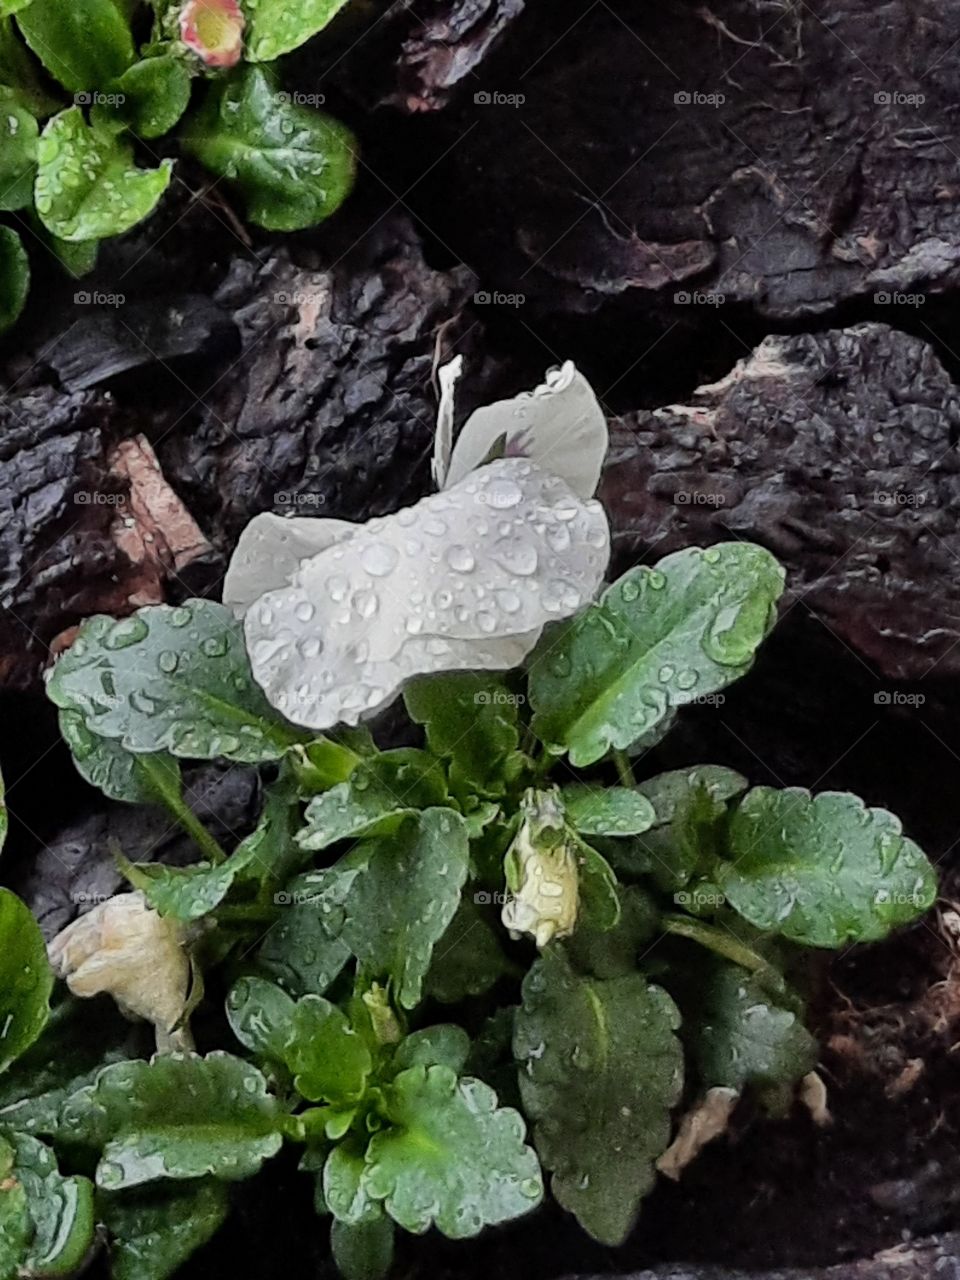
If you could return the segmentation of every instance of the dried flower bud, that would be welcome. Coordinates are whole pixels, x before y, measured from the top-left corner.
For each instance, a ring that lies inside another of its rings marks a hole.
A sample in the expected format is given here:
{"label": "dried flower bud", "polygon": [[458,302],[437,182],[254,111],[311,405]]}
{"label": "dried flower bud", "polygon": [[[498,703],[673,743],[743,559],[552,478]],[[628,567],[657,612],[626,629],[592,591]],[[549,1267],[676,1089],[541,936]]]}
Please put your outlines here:
{"label": "dried flower bud", "polygon": [[502,923],[515,935],[530,933],[541,950],[553,940],[569,936],[575,928],[579,902],[579,886],[576,850],[565,824],[562,806],[557,791],[538,791],[531,789],[523,797],[521,826],[506,858],[508,884],[514,895],[502,909]]}
{"label": "dried flower bud", "polygon": [[142,893],[124,893],[111,898],[69,924],[49,945],[50,964],[77,997],[87,998],[103,993],[111,995],[125,1015],[150,1021],[156,1026],[159,1051],[189,1047],[189,1036],[173,1031],[185,1008],[190,981],[190,964],[183,946],[183,934],[176,922],[165,918],[147,906]]}

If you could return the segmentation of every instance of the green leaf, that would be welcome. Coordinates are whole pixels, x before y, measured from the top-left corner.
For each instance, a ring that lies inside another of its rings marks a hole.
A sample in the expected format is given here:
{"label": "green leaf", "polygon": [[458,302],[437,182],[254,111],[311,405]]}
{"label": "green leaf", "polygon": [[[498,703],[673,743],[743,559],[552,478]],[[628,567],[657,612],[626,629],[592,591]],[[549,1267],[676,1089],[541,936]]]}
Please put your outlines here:
{"label": "green leaf", "polygon": [[625,787],[600,787],[582,784],[576,784],[560,789],[567,822],[583,835],[630,836],[644,832],[654,824],[656,817],[653,807],[646,797]]}
{"label": "green leaf", "polygon": [[535,1145],[545,1167],[552,1171],[553,1196],[601,1243],[621,1244],[634,1224],[641,1200],[655,1181],[655,1161],[669,1143],[671,1108],[677,1103],[682,1089],[683,1055],[674,1032],[679,1024],[678,1012],[666,994],[637,973],[602,981],[576,975],[559,948],[544,952],[523,983],[523,1006],[517,1013],[513,1048],[520,1068],[520,1085],[525,1111],[534,1122]]}
{"label": "green leaf", "polygon": [[[70,749],[78,772],[90,783],[112,799],[133,803],[155,804],[161,801],[163,791],[170,788],[180,793],[180,764],[167,753],[136,755],[128,751],[117,741],[100,737],[89,730],[81,712],[73,708],[64,708],[59,711],[59,730]],[[158,788],[158,772],[167,775]]]}
{"label": "green leaf", "polygon": [[121,98],[120,102],[107,104],[96,103],[92,112],[93,123],[109,125],[114,122],[124,125],[140,138],[151,139],[160,137],[174,127],[188,106],[191,92],[191,76],[180,58],[162,55],[146,58],[133,64],[110,86],[110,96]]}
{"label": "green leaf", "polygon": [[228,1054],[215,1051],[206,1057],[174,1056],[121,1063],[103,1069],[95,1083],[76,1093],[63,1107],[63,1130],[71,1141],[103,1150],[96,1174],[97,1185],[109,1191],[121,1190],[160,1178],[187,1179],[211,1176],[228,1181],[254,1176],[264,1160],[276,1154],[282,1143],[282,1116],[275,1099],[266,1092],[266,1080],[254,1066]]}
{"label": "green leaf", "polygon": [[0,1080],[0,1129],[57,1135],[61,1106],[68,1097],[92,1081],[103,1066],[128,1056],[127,1043],[133,1033],[130,1023],[123,1019],[111,1002],[80,1000],[68,995],[56,1006],[54,1013],[41,1035]]}
{"label": "green leaf", "polygon": [[532,730],[553,752],[569,752],[572,764],[584,767],[600,759],[610,748],[625,749],[664,719],[672,709],[724,687],[748,671],[755,651],[771,627],[785,575],[769,552],[749,543],[727,543],[705,550],[693,548],[667,556],[655,568],[641,567],[631,570],[605,592],[598,603],[547,636],[530,659],[530,700],[535,711]]}
{"label": "green leaf", "polygon": [[166,750],[177,756],[201,759],[221,757],[241,763],[259,763],[277,759],[300,734],[276,716],[252,678],[241,626],[223,605],[195,599],[184,606],[149,606],[118,622],[102,614],[86,620],[72,646],[57,660],[46,689],[56,706],[78,710],[92,733],[119,741],[130,751],[144,753]]}
{"label": "green leaf", "polygon": [[[1,1181],[14,1180],[25,1192],[29,1227],[16,1268],[8,1273],[0,1261],[0,1275],[43,1277],[68,1275],[79,1268],[94,1241],[93,1186],[87,1178],[61,1176],[53,1151],[27,1134],[12,1134],[8,1140],[13,1152],[13,1166]],[[4,1258],[4,1244],[12,1245],[5,1228],[3,1208],[0,1208],[0,1259]]]}
{"label": "green leaf", "polygon": [[33,189],[39,129],[32,113],[21,104],[16,93],[0,84],[0,211],[11,211],[29,207],[33,201]]}
{"label": "green leaf", "polygon": [[43,71],[22,40],[11,17],[5,16],[0,7],[0,84],[8,86],[14,90],[19,101],[36,118],[44,118],[61,108],[61,101],[48,92]]}
{"label": "green leaf", "polygon": [[374,841],[365,865],[348,889],[342,939],[373,976],[389,976],[400,1006],[411,1009],[419,1002],[433,951],[453,918],[467,874],[469,848],[465,822],[453,809],[430,808],[416,814],[391,836]]}
{"label": "green leaf", "polygon": [[100,1217],[110,1232],[111,1280],[168,1280],[193,1253],[210,1239],[225,1221],[229,1208],[228,1191],[223,1183],[211,1180],[186,1185],[156,1184],[132,1191],[117,1193],[99,1192],[97,1203]]}
{"label": "green leaf", "polygon": [[149,905],[161,915],[186,923],[198,920],[214,911],[228,894],[237,878],[256,855],[256,846],[248,838],[225,862],[214,865],[208,862],[201,862],[182,867],[176,867],[158,863],[134,864],[124,861],[122,869],[131,885],[142,892]]}
{"label": "green leaf", "polygon": [[641,888],[630,885],[618,887],[620,910],[619,920],[612,928],[603,930],[588,922],[579,923],[573,935],[564,942],[564,948],[577,969],[601,979],[616,978],[635,972],[640,952],[658,932],[660,913],[653,898]]}
{"label": "green leaf", "polygon": [[245,58],[252,62],[271,62],[280,56],[297,48],[325,28],[348,0],[301,0],[295,7],[283,0],[258,0],[257,5],[250,8],[245,43]]}
{"label": "green leaf", "polygon": [[0,16],[6,16],[16,14],[34,1],[32,0],[0,0]]}
{"label": "green leaf", "polygon": [[36,219],[39,230],[63,268],[71,277],[78,279],[90,273],[96,265],[100,242],[95,240],[73,243],[59,239],[48,231],[38,219]]}
{"label": "green leaf", "polygon": [[23,310],[29,290],[30,270],[28,257],[17,232],[7,226],[0,226],[0,333],[4,332],[14,324]]}
{"label": "green leaf", "polygon": [[231,1028],[240,1042],[255,1055],[276,1063],[285,1063],[288,1044],[292,1033],[295,1001],[276,984],[254,976],[239,978],[227,995],[226,1012]]}
{"label": "green leaf", "polygon": [[46,946],[40,930],[29,909],[9,890],[0,888],[0,1073],[6,1071],[37,1039],[47,1022],[49,1015],[49,1002],[54,979],[47,957]]}
{"label": "green leaf", "polygon": [[346,745],[321,736],[305,744],[299,744],[291,749],[289,757],[301,794],[310,795],[321,793],[338,784],[347,781],[361,759],[359,754]]}
{"label": "green leaf", "polygon": [[390,1066],[395,1074],[417,1065],[428,1067],[442,1065],[449,1067],[458,1077],[462,1072],[470,1051],[470,1038],[462,1028],[453,1024],[440,1024],[409,1034],[398,1046]]}
{"label": "green leaf", "polygon": [[258,67],[248,67],[210,85],[202,108],[189,119],[182,138],[183,147],[216,175],[237,182],[244,197],[248,219],[269,230],[292,231],[309,227],[332,215],[348,194],[354,181],[356,144],[348,129],[328,116],[290,102],[289,95],[278,94],[273,79]]}
{"label": "green leaf", "polygon": [[579,872],[580,915],[591,927],[604,931],[610,930],[618,923],[620,916],[620,905],[617,879],[606,859],[594,848],[582,841],[577,842],[577,860]]}
{"label": "green leaf", "polygon": [[494,931],[482,909],[483,905],[492,903],[494,894],[480,889],[464,893],[449,926],[434,948],[425,982],[425,993],[442,1003],[455,1004],[471,996],[477,996],[488,990],[502,977],[512,975],[516,970],[505,954],[501,945],[502,930]]}
{"label": "green leaf", "polygon": [[345,1142],[331,1150],[324,1165],[322,1176],[322,1191],[327,1208],[337,1220],[349,1225],[354,1225],[376,1219],[382,1215],[382,1207],[368,1196],[363,1183],[365,1165],[364,1150],[353,1140]]}
{"label": "green leaf", "polygon": [[27,43],[53,77],[72,93],[103,90],[134,61],[135,53],[129,25],[115,0],[34,0],[18,14],[18,23]]}
{"label": "green leaf", "polygon": [[718,849],[719,828],[726,811],[724,803],[701,785],[693,788],[678,800],[670,822],[656,827],[636,839],[636,848],[646,854],[649,869],[657,885],[666,892],[675,893],[686,885],[700,866],[707,865]]}
{"label": "green leaf", "polygon": [[746,1084],[790,1084],[800,1079],[816,1066],[817,1044],[796,1014],[773,1002],[769,993],[754,976],[737,965],[718,962],[704,981],[698,981],[691,1011],[685,1010],[685,1031],[689,1037],[704,1087],[724,1086],[741,1091]]}
{"label": "green leaf", "polygon": [[15,1280],[32,1236],[33,1227],[27,1203],[27,1192],[15,1175],[15,1148],[0,1134],[0,1277],[4,1280]]}
{"label": "green leaf", "polygon": [[362,1185],[368,1197],[382,1202],[387,1213],[403,1228],[420,1235],[434,1225],[445,1235],[456,1240],[475,1235],[485,1226],[509,1221],[533,1209],[542,1198],[542,1181],[535,1153],[524,1143],[525,1131],[521,1117],[510,1108],[498,1108],[496,1094],[478,1079],[460,1079],[447,1066],[415,1066],[401,1073],[384,1091],[386,1115],[392,1126],[374,1135],[368,1147]]}
{"label": "green leaf", "polygon": [[479,793],[501,794],[503,790],[502,775],[504,761],[517,750],[519,742],[517,697],[510,692],[504,683],[486,674],[461,672],[437,676],[426,676],[411,681],[404,690],[404,702],[411,719],[425,727],[428,745],[433,754],[451,760],[451,772]]}
{"label": "green leaf", "polygon": [[350,1025],[342,1011],[322,997],[311,995],[298,1000],[293,1017],[292,1036],[286,1052],[287,1063],[295,1076],[295,1086],[301,1095],[311,1101],[325,1101],[338,1107],[359,1101],[365,1092],[368,1077],[372,1069],[372,1059],[365,1042]]}
{"label": "green leaf", "polygon": [[36,210],[47,229],[60,239],[69,242],[91,241],[122,234],[147,217],[154,209],[171,180],[172,160],[164,160],[156,170],[140,169],[135,165],[132,150],[110,129],[87,124],[79,107],[72,107],[49,120],[38,142],[38,169],[35,187]]}
{"label": "green leaf", "polygon": [[922,914],[936,900],[937,875],[918,846],[903,836],[900,821],[885,809],[867,808],[859,798],[847,793],[825,792],[813,797],[805,789],[757,787],[750,791],[730,818],[726,861],[718,861],[714,875],[729,904],[756,927],[809,946],[838,948],[852,942],[875,941]]}
{"label": "green leaf", "polygon": [[331,1227],[331,1248],[334,1261],[343,1280],[380,1280],[388,1274],[392,1265],[394,1249],[394,1225],[383,1213],[370,1220],[351,1225],[335,1218]]}
{"label": "green leaf", "polygon": [[292,882],[288,889],[274,894],[274,901],[281,909],[280,918],[270,929],[258,953],[258,966],[293,996],[324,993],[339,974],[350,957],[350,949],[341,936],[345,918],[345,903],[349,889],[358,872],[330,869],[324,872],[309,873]]}
{"label": "green leaf", "polygon": [[747,790],[749,784],[746,778],[732,769],[714,765],[698,765],[662,773],[638,784],[637,790],[648,799],[654,809],[656,825],[671,823],[694,792],[702,788],[716,801],[725,802]]}
{"label": "green leaf", "polygon": [[302,850],[318,852],[341,840],[388,834],[397,829],[404,817],[415,813],[415,808],[403,804],[402,798],[391,789],[372,780],[362,765],[356,770],[356,776],[313,798],[308,805],[305,813],[306,825],[296,834],[296,841]]}

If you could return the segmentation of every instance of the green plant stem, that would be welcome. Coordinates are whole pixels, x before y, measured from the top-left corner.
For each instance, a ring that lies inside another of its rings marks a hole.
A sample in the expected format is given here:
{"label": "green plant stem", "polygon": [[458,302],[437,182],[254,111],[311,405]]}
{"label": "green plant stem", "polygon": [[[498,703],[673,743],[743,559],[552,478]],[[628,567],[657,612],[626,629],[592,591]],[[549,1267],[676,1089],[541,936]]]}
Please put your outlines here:
{"label": "green plant stem", "polygon": [[633,789],[636,785],[636,780],[634,776],[632,766],[629,757],[625,751],[621,750],[613,750],[612,757],[618,773],[621,784],[625,787]]}
{"label": "green plant stem", "polygon": [[182,796],[179,769],[174,771],[155,756],[145,755],[137,758],[137,764],[145,776],[151,791],[192,838],[206,858],[213,864],[220,864],[226,860],[227,854],[185,803]]}
{"label": "green plant stem", "polygon": [[660,922],[665,932],[694,941],[754,974],[767,986],[781,994],[786,988],[782,977],[773,966],[754,950],[727,932],[689,917],[677,915],[665,915]]}

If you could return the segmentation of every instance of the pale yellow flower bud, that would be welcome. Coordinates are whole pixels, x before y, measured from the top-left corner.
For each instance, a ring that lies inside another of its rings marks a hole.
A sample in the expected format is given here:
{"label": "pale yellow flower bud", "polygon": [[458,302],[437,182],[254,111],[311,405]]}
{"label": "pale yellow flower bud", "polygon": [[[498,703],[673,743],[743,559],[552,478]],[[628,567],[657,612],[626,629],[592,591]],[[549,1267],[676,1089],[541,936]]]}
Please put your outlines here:
{"label": "pale yellow flower bud", "polygon": [[555,939],[562,939],[572,934],[576,925],[579,903],[579,884],[576,848],[565,825],[562,805],[557,791],[537,791],[530,788],[523,798],[521,826],[506,859],[508,885],[514,894],[502,909],[502,921],[515,937],[523,933],[531,934],[541,949]]}

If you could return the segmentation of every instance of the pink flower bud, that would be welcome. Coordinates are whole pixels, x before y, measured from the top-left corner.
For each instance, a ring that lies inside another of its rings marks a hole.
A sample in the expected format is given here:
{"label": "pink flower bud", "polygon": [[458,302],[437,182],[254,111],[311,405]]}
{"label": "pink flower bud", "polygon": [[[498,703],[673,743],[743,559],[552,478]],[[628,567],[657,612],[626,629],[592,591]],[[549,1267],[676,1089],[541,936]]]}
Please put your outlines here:
{"label": "pink flower bud", "polygon": [[210,67],[231,67],[237,64],[242,55],[245,18],[236,0],[188,0],[181,11],[179,21],[182,40]]}

